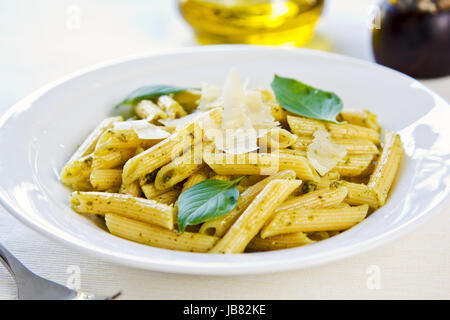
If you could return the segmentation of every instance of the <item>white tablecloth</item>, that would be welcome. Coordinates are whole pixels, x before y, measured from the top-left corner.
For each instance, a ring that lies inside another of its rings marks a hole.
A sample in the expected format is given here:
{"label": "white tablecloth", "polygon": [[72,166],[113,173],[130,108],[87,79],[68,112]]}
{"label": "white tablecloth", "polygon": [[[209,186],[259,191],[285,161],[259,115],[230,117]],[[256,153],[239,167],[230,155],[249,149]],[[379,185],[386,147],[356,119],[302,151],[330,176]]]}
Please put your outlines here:
{"label": "white tablecloth", "polygon": [[[45,238],[21,224],[0,208],[0,240],[32,270],[45,277],[64,284],[77,285],[78,270],[81,289],[98,293],[112,293],[119,289],[124,291],[122,298],[135,299],[352,299],[450,298],[450,222],[448,208],[405,236],[378,249],[330,264],[305,270],[263,275],[232,277],[193,276],[158,273],[123,267],[86,256]],[[77,0],[69,1],[10,1],[0,3],[0,106],[0,113],[30,91],[63,75],[94,63],[143,51],[155,51],[194,44],[189,28],[179,18],[174,1]],[[343,1],[331,0],[310,47],[338,52],[371,61],[370,34],[367,23],[374,1],[350,0]],[[0,267],[0,299],[11,299],[16,297],[14,282],[5,270]],[[450,77],[424,82],[430,87],[450,101]]]}

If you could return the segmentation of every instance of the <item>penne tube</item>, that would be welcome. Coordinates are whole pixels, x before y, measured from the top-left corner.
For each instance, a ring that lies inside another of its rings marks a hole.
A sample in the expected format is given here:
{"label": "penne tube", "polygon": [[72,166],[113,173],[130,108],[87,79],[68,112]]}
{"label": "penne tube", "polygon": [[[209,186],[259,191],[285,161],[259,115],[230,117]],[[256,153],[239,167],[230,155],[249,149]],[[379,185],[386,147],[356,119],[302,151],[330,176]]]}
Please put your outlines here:
{"label": "penne tube", "polygon": [[162,228],[151,224],[138,221],[117,214],[107,213],[105,219],[108,230],[114,235],[125,239],[152,246],[166,249],[193,252],[206,252],[211,249],[218,239],[217,237],[209,236],[201,234],[188,232],[180,233]]}
{"label": "penne tube", "polygon": [[366,203],[365,205],[354,207],[328,208],[318,208],[310,209],[302,208],[293,210],[279,211],[275,216],[261,231],[261,238],[265,238],[287,233],[302,232],[327,231],[335,231],[344,230],[352,227],[357,224],[365,218],[369,208]]}
{"label": "penne tube", "polygon": [[305,234],[309,237],[308,238],[314,241],[322,241],[330,238],[331,237],[336,235],[339,234],[339,231],[318,231],[314,232],[309,232]]}
{"label": "penne tube", "polygon": [[110,117],[105,119],[95,128],[78,148],[72,156],[68,162],[69,163],[75,160],[79,160],[79,159],[92,153],[95,149],[97,142],[102,134],[108,129],[111,128],[116,121],[123,121],[123,119],[120,115],[116,117]]}
{"label": "penne tube", "polygon": [[203,159],[210,168],[218,174],[225,175],[269,175],[284,170],[293,170],[299,179],[317,181],[321,179],[305,157],[284,152],[261,153],[231,154],[215,153],[205,148],[203,155]]}
{"label": "penne tube", "polygon": [[148,183],[141,186],[141,189],[147,199],[153,199],[158,196],[168,191],[169,190],[158,190],[154,185],[154,183]]}
{"label": "penne tube", "polygon": [[320,180],[316,185],[318,190],[319,189],[326,189],[330,187],[331,183],[332,183],[335,181],[340,179],[340,174],[336,171],[330,171],[320,178]]}
{"label": "penne tube", "polygon": [[142,193],[142,191],[138,180],[135,181],[129,184],[122,184],[120,188],[119,193],[129,195],[135,197],[140,197]]}
{"label": "penne tube", "polygon": [[204,164],[200,152],[198,158],[195,157],[194,150],[190,150],[179,157],[174,159],[169,163],[161,168],[158,172],[155,179],[155,187],[160,190],[165,190],[184,180],[193,174],[204,166]]}
{"label": "penne tube", "polygon": [[324,208],[337,206],[339,204],[345,199],[348,193],[347,188],[343,186],[335,189],[324,189],[311,192],[289,199],[282,203],[276,210],[276,212],[287,211],[302,208]]}
{"label": "penne tube", "polygon": [[344,181],[337,181],[336,184],[347,188],[348,192],[347,196],[345,200],[346,202],[352,205],[357,205],[368,204],[371,209],[378,209],[379,205],[377,197],[374,191],[364,184],[355,183]]}
{"label": "penne tube", "polygon": [[77,160],[73,160],[65,165],[60,174],[60,180],[67,186],[73,189],[78,190],[87,191],[92,190],[92,186],[90,182],[90,176],[92,169],[93,158],[90,154]]}
{"label": "penne tube", "polygon": [[95,153],[101,152],[102,150],[116,148],[137,148],[141,146],[145,146],[147,148],[161,141],[161,139],[141,139],[134,130],[130,129],[109,129],[104,132],[102,136],[100,137],[95,150]]}
{"label": "penne tube", "polygon": [[374,158],[374,154],[362,154],[360,155],[350,155],[345,157],[336,165],[334,169],[342,176],[347,177],[352,177],[369,174],[372,170],[372,166]]}
{"label": "penne tube", "polygon": [[[201,128],[201,124],[204,118],[202,117],[178,130],[169,137],[136,156],[127,161],[123,169],[123,181],[126,183],[130,183],[161,167],[177,157],[183,152],[202,140],[203,136],[203,132]],[[220,119],[222,110],[217,108],[204,115],[216,121],[219,117]],[[194,146],[194,151],[195,159],[197,159],[197,153],[203,149]]]}
{"label": "penne tube", "polygon": [[277,179],[268,183],[227,232],[210,251],[210,253],[243,253],[249,242],[253,239],[263,226],[272,216],[274,211],[290,194],[294,190],[300,186],[301,181],[295,180],[285,180]]}
{"label": "penne tube", "polygon": [[122,180],[122,169],[93,169],[90,175],[90,182],[92,186],[95,190],[102,191],[115,188],[120,187]]}
{"label": "penne tube", "polygon": [[60,172],[60,179],[65,185],[74,189],[86,191],[92,190],[92,186],[90,183],[89,179],[93,166],[93,153],[97,144],[97,143],[104,132],[113,126],[114,122],[124,120],[121,116],[117,117],[111,117],[104,120],[93,130],[72,156]]}
{"label": "penne tube", "polygon": [[193,139],[190,132],[184,131],[175,133],[166,139],[127,161],[124,166],[123,171],[123,181],[126,183],[130,183],[138,179],[168,163],[177,156],[192,145]]}
{"label": "penne tube", "polygon": [[173,119],[182,117],[188,114],[186,112],[183,108],[179,103],[169,96],[165,95],[164,96],[160,96],[157,101],[158,105],[162,108],[170,119]]}
{"label": "penne tube", "polygon": [[254,237],[248,245],[246,250],[252,252],[255,251],[267,251],[284,249],[296,247],[314,243],[315,241],[310,239],[305,233],[301,232],[286,234],[263,239],[258,236]]}
{"label": "penne tube", "polygon": [[162,204],[155,201],[131,196],[123,194],[100,192],[80,192],[76,191],[71,194],[71,205],[74,210],[80,213],[105,215],[107,213],[112,213],[119,214],[128,218],[150,223],[172,230],[174,226],[173,219],[173,207]]}
{"label": "penne tube", "polygon": [[311,119],[303,117],[287,116],[287,120],[292,132],[300,136],[313,136],[314,132],[321,129],[329,132],[332,138],[345,139],[363,139],[368,140],[378,145],[380,141],[378,132],[373,129],[351,124],[337,124],[319,121],[320,120]]}
{"label": "penne tube", "polygon": [[117,149],[113,148],[110,150],[106,149],[99,152],[95,152],[93,155],[92,169],[108,169],[115,168],[121,166],[128,160],[135,155],[135,148],[123,149]]}
{"label": "penne tube", "polygon": [[340,112],[341,113],[337,116],[338,121],[345,121],[351,124],[357,125],[373,129],[377,131],[377,132],[381,132],[381,128],[377,120],[377,116],[367,110],[345,109]]}
{"label": "penne tube", "polygon": [[275,149],[284,149],[289,147],[295,143],[297,139],[297,136],[284,129],[279,128],[275,128],[270,130],[267,134],[259,139],[258,143],[260,147],[264,150]]}
{"label": "penne tube", "polygon": [[[335,144],[342,146],[346,149],[347,153],[351,155],[354,154],[378,154],[379,151],[376,145],[372,142],[368,140],[360,139],[332,139]],[[298,137],[296,141],[292,146],[293,149],[303,151],[307,151],[308,146],[311,144],[314,138],[307,136]]]}
{"label": "penne tube", "polygon": [[187,91],[183,91],[175,93],[173,95],[174,100],[176,100],[183,108],[185,110],[189,113],[192,113],[197,107],[201,96],[201,92],[198,90],[185,90]]}
{"label": "penne tube", "polygon": [[182,192],[186,191],[186,190],[202,181],[207,180],[209,177],[210,169],[208,168],[204,168],[202,169],[201,169],[189,176],[189,177],[183,185]]}
{"label": "penne tube", "polygon": [[387,131],[384,136],[384,143],[381,155],[378,160],[374,171],[370,177],[368,187],[374,191],[377,197],[379,206],[381,206],[385,204],[388,194],[399,168],[403,152],[401,141],[399,136],[392,132]]}
{"label": "penne tube", "polygon": [[220,217],[210,220],[202,224],[199,232],[202,233],[222,237],[235,222],[244,211],[256,197],[267,185],[271,181],[279,179],[292,180],[296,178],[295,172],[291,170],[283,170],[271,176],[269,176],[253,185],[248,187],[239,197],[235,208],[229,213]]}
{"label": "penne tube", "polygon": [[153,200],[158,201],[156,202],[162,203],[168,205],[175,204],[180,194],[180,189],[172,189],[170,190],[165,192],[159,195],[154,197]]}
{"label": "penne tube", "polygon": [[149,121],[168,118],[165,112],[157,105],[150,100],[143,100],[137,104],[135,108],[135,111],[139,118],[148,120]]}

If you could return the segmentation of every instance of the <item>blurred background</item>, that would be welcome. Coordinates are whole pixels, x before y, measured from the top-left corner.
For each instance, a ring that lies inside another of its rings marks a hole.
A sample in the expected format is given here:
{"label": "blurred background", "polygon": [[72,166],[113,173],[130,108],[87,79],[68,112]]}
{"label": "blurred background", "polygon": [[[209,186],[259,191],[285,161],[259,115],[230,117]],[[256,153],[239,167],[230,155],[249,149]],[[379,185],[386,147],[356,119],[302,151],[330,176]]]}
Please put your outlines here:
{"label": "blurred background", "polygon": [[[374,60],[372,45],[372,31],[383,30],[383,7],[397,1],[359,0],[211,0],[207,1],[189,0],[40,0],[0,0],[0,65],[2,80],[0,87],[0,112],[4,110],[32,90],[63,75],[93,64],[129,55],[168,50],[180,47],[198,45],[198,40],[204,43],[239,42],[302,46],[339,53],[367,60]],[[434,12],[437,28],[429,30],[431,23],[416,13],[414,5],[408,9],[413,21],[400,17],[407,30],[403,36],[389,15],[385,26],[397,30],[382,37],[390,41],[389,34],[394,34],[393,41],[385,43],[378,41],[379,56],[385,59],[399,50],[395,44],[406,50],[403,54],[414,52],[408,45],[432,48],[421,59],[427,61],[438,61],[438,71],[447,72],[450,64],[450,43],[449,0],[439,1],[423,0],[417,1],[399,0],[400,3],[416,3],[430,12]],[[450,88],[450,81],[441,74],[440,81],[431,81],[434,88],[443,96]],[[438,31],[444,40],[440,47],[429,37]],[[441,10],[436,5],[440,2],[447,10]],[[424,21],[422,30],[417,22]],[[398,39],[407,39],[408,43],[403,43]],[[193,31],[192,25],[197,32],[198,38]],[[434,54],[437,59],[430,59]]]}

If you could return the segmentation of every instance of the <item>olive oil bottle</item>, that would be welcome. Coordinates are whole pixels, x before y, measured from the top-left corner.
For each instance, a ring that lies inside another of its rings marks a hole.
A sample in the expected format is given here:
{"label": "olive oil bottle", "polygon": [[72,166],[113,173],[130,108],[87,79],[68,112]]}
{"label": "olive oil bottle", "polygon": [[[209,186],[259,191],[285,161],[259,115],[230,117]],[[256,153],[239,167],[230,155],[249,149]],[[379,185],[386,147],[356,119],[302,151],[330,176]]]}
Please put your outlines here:
{"label": "olive oil bottle", "polygon": [[314,28],[323,8],[324,0],[179,0],[179,8],[186,21],[193,27],[198,41],[202,44],[237,43],[271,45],[284,45],[301,46],[308,42],[313,34]]}

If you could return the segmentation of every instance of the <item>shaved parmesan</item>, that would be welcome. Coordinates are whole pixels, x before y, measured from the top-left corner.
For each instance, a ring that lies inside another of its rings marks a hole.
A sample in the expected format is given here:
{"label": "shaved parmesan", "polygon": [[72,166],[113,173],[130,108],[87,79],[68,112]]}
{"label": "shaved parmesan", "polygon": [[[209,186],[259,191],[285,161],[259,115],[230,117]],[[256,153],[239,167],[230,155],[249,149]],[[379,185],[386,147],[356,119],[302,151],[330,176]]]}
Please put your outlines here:
{"label": "shaved parmesan", "polygon": [[201,109],[205,110],[214,108],[219,107],[223,107],[222,89],[220,87],[204,83],[203,85],[202,83],[201,95],[199,104],[198,109],[203,110]]}
{"label": "shaved parmesan", "polygon": [[247,109],[247,113],[252,122],[253,128],[272,128],[277,126],[279,122],[275,122],[272,115],[270,106],[264,103],[261,92],[256,90],[247,90],[246,93],[245,101]]}
{"label": "shaved parmesan", "polygon": [[228,75],[225,81],[223,92],[224,109],[223,113],[222,126],[223,130],[235,130],[244,128],[248,129],[252,128],[252,123],[246,112],[245,91],[237,70],[233,68]]}
{"label": "shaved parmesan", "polygon": [[335,144],[331,139],[330,133],[324,130],[317,130],[314,134],[314,138],[312,143],[308,146],[307,151],[307,158],[311,164],[321,176],[325,175],[328,172],[334,168],[337,164],[347,153],[345,147]]}
{"label": "shaved parmesan", "polygon": [[263,98],[261,92],[256,90],[247,89],[247,84],[242,82],[237,70],[234,67],[228,74],[222,89],[213,86],[203,85],[199,108],[208,109],[214,107],[223,107],[223,111],[222,122],[220,126],[211,122],[203,124],[209,132],[204,135],[208,137],[215,143],[217,149],[221,150],[227,153],[236,154],[248,153],[258,149],[257,143],[259,137],[266,135],[269,129],[276,127],[280,124],[275,122],[271,114],[271,108],[263,102]]}
{"label": "shaved parmesan", "polygon": [[196,110],[196,111],[183,117],[175,119],[159,119],[158,121],[164,125],[167,128],[172,130],[173,129],[177,130],[191,123],[205,115],[207,111],[200,110]]}
{"label": "shaved parmesan", "polygon": [[146,120],[133,120],[131,121],[115,122],[113,128],[120,130],[134,130],[140,139],[149,139],[153,140],[164,139],[171,135],[166,131],[159,127],[150,123]]}

